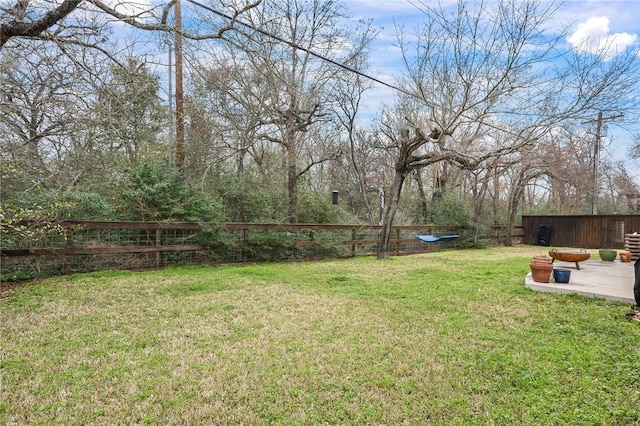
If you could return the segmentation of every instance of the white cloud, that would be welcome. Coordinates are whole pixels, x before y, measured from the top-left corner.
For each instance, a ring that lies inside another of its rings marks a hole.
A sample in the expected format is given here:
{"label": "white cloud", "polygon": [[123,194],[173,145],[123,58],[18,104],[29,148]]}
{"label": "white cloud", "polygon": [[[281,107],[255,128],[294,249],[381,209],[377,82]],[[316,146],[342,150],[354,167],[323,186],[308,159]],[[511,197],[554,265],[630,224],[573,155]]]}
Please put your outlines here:
{"label": "white cloud", "polygon": [[638,34],[620,33],[610,33],[609,20],[606,16],[588,18],[587,22],[579,23],[574,33],[567,38],[567,40],[575,50],[582,53],[603,54],[605,58],[610,59],[624,51],[628,47],[634,44],[638,39]]}

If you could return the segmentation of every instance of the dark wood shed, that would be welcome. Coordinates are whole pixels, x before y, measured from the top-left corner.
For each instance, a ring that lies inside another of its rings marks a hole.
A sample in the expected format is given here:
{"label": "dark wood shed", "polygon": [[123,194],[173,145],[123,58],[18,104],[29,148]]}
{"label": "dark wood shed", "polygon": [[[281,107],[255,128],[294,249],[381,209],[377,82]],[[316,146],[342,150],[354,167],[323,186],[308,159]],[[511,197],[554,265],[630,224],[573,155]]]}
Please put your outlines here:
{"label": "dark wood shed", "polygon": [[[539,245],[547,245],[556,247],[599,248],[625,249],[625,234],[640,233],[640,215],[564,215],[560,216],[547,215],[543,216],[522,216],[523,240],[526,244]],[[550,229],[547,241],[541,243],[539,237]]]}

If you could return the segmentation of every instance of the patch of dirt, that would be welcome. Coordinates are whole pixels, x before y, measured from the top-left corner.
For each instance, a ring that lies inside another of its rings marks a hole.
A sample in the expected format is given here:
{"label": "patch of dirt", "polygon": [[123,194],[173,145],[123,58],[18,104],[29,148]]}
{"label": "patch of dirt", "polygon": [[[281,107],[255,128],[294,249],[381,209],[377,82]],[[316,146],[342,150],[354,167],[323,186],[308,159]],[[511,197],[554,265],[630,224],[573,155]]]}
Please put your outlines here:
{"label": "patch of dirt", "polygon": [[9,295],[13,293],[13,290],[21,283],[15,282],[4,282],[0,283],[0,300],[1,300],[8,297]]}

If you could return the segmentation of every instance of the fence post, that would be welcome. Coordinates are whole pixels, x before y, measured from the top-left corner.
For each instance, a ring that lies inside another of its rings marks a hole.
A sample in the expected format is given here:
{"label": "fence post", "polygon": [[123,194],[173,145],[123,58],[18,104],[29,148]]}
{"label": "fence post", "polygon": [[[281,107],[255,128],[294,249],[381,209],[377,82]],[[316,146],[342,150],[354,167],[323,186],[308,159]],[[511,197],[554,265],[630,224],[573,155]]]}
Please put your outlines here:
{"label": "fence post", "polygon": [[247,253],[245,249],[245,248],[248,243],[248,230],[247,228],[243,228],[243,247],[241,252],[242,258],[242,262],[246,263],[247,261]]}
{"label": "fence post", "polygon": [[356,240],[356,229],[354,228],[352,228],[351,237],[352,242],[351,247],[351,252],[352,256],[355,256],[356,254],[356,247],[357,249]]}
{"label": "fence post", "polygon": [[159,226],[156,230],[155,240],[155,244],[158,249],[156,252],[156,268],[160,268],[162,265],[162,256],[160,251],[159,250],[159,246],[161,245],[162,241],[161,242],[162,234],[162,228],[160,227]]}
{"label": "fence post", "polygon": [[[68,225],[63,225],[65,226],[65,230],[66,248],[70,251],[73,247],[73,231],[72,227]],[[69,253],[65,257],[65,274],[69,274],[72,272],[73,260],[73,255]]]}

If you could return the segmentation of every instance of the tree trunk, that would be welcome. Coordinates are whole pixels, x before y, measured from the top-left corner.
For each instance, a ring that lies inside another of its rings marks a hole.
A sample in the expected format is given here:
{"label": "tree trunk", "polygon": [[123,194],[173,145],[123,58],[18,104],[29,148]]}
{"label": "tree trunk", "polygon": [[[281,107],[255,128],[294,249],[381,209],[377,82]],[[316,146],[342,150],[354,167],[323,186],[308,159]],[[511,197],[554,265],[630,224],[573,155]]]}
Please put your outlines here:
{"label": "tree trunk", "polygon": [[384,217],[381,231],[381,235],[377,258],[380,259],[385,259],[389,257],[389,242],[391,233],[391,229],[394,217],[397,210],[403,185],[407,174],[407,171],[396,171],[393,184],[390,192],[391,198]]}
{"label": "tree trunk", "polygon": [[357,181],[359,191],[361,195],[366,213],[367,218],[369,222],[373,222],[373,212],[369,201],[367,187],[366,178],[360,169],[357,163],[354,152],[355,148],[353,142],[351,142],[351,154],[350,158],[351,162],[351,165],[354,170]]}
{"label": "tree trunk", "polygon": [[421,204],[422,216],[423,221],[428,221],[428,206],[421,171],[420,169],[415,169],[415,178],[419,191]]}
{"label": "tree trunk", "polygon": [[246,154],[247,156],[248,148],[244,147],[240,148],[242,149],[239,149],[236,155],[236,176],[239,178],[243,176],[244,174],[244,161]]}
{"label": "tree trunk", "polygon": [[437,164],[435,170],[436,175],[434,179],[434,189],[432,195],[432,201],[442,200],[444,192],[446,191],[446,187],[448,183],[448,169],[446,163],[442,163],[442,169],[440,164]]}
{"label": "tree trunk", "polygon": [[512,238],[514,226],[520,199],[521,199],[527,181],[523,173],[521,173],[516,183],[512,189],[508,202],[507,221],[505,233],[505,246],[512,246],[513,243]]}
{"label": "tree trunk", "polygon": [[289,163],[287,167],[287,187],[289,195],[289,223],[298,223],[298,182],[297,184],[298,176],[298,171],[296,167],[295,159],[293,159],[291,153],[289,156]]}
{"label": "tree trunk", "polygon": [[287,158],[287,183],[289,207],[289,223],[298,223],[297,204],[298,206],[297,191],[297,181],[298,177],[296,149],[293,139],[296,136],[290,135],[289,142],[286,146]]}
{"label": "tree trunk", "polygon": [[488,184],[488,175],[478,180],[478,176],[476,174],[474,181],[472,184],[473,186],[472,191],[474,203],[474,215],[473,219],[474,223],[474,243],[477,244],[480,236],[481,227],[482,223],[482,212]]}

